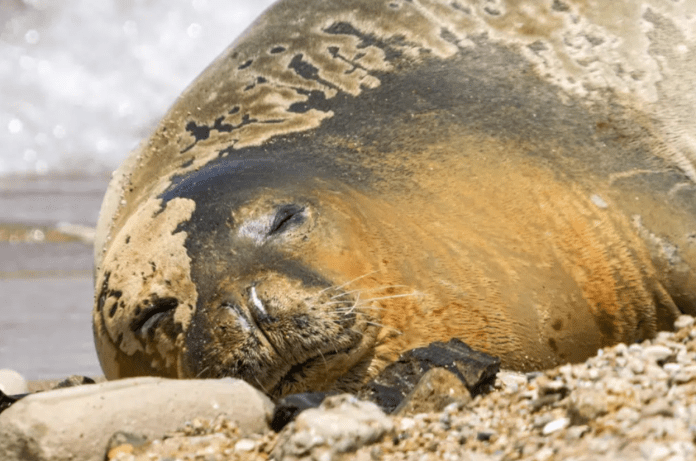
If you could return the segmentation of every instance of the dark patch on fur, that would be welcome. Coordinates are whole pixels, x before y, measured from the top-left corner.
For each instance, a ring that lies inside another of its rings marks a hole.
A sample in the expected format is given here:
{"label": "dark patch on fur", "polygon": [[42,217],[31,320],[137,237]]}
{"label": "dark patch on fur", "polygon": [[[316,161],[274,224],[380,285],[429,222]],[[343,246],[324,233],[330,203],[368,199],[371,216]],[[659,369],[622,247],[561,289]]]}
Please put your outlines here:
{"label": "dark patch on fur", "polygon": [[614,340],[616,333],[616,319],[610,314],[600,308],[599,309],[595,316],[596,323],[607,344],[611,344]]}
{"label": "dark patch on fur", "polygon": [[386,59],[390,61],[397,59],[402,56],[402,52],[383,40],[382,40],[371,34],[366,34],[360,31],[350,24],[346,22],[335,22],[325,29],[324,32],[337,35],[349,35],[354,36],[360,39],[360,43],[357,48],[364,48],[370,46],[378,47],[384,51]]}
{"label": "dark patch on fur", "polygon": [[247,68],[251,66],[254,60],[250,59],[248,60],[239,66],[238,65],[238,70],[242,70]]}

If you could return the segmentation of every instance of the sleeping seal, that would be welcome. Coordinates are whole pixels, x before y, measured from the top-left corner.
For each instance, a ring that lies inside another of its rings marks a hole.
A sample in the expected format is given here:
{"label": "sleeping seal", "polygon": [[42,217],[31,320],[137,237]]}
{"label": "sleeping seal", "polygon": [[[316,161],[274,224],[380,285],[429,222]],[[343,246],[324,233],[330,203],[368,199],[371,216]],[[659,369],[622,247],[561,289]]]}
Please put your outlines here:
{"label": "sleeping seal", "polygon": [[696,118],[696,72],[695,3],[654,0],[615,3],[556,0],[502,1],[430,0],[284,0],[272,7],[184,91],[153,133],[115,173],[102,207],[95,252],[94,334],[100,362],[108,379],[148,374],[176,377],[240,377],[276,397],[305,390],[353,390],[406,350],[454,337],[501,358],[503,367],[528,371],[586,359],[600,347],[647,338],[670,326],[677,315],[696,311]]}

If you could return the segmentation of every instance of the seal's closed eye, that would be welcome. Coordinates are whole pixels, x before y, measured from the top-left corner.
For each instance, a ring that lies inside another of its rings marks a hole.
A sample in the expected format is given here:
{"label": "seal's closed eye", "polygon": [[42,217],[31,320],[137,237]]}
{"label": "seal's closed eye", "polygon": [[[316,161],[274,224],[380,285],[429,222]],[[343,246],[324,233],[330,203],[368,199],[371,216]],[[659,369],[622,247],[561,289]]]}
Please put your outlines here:
{"label": "seal's closed eye", "polygon": [[267,234],[271,235],[285,231],[291,226],[295,224],[298,224],[304,221],[305,217],[302,212],[305,210],[305,207],[295,204],[288,204],[280,206]]}

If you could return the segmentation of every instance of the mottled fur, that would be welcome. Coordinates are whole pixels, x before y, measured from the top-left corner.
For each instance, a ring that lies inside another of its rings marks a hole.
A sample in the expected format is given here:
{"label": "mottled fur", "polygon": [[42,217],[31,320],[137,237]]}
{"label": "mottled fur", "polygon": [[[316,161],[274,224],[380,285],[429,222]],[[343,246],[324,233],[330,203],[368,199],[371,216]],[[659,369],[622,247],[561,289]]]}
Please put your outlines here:
{"label": "mottled fur", "polygon": [[153,133],[116,172],[103,205],[95,248],[96,282],[94,329],[99,357],[108,379],[148,373],[176,377],[240,376],[275,396],[311,389],[354,389],[407,349],[454,337],[500,357],[505,367],[527,371],[585,359],[602,346],[650,337],[668,327],[680,312],[696,312],[696,122],[696,39],[692,34],[696,5],[657,0],[588,5],[584,1],[284,0],[270,9],[184,92]]}

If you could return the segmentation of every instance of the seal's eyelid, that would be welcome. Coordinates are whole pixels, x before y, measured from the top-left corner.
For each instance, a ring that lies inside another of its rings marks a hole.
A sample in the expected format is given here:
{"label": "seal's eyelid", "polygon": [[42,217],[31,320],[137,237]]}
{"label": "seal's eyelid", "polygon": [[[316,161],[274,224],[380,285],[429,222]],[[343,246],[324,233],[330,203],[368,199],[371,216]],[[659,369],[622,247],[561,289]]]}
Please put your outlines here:
{"label": "seal's eyelid", "polygon": [[279,207],[274,218],[273,222],[269,228],[268,235],[270,235],[284,231],[291,226],[302,222],[305,218],[302,212],[305,210],[306,207],[295,204],[289,204]]}

